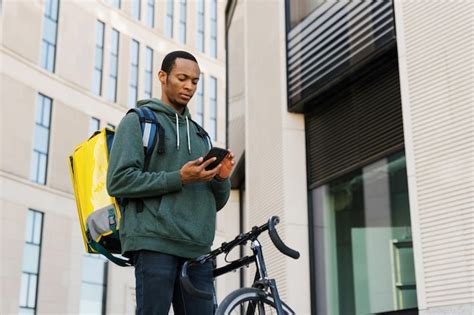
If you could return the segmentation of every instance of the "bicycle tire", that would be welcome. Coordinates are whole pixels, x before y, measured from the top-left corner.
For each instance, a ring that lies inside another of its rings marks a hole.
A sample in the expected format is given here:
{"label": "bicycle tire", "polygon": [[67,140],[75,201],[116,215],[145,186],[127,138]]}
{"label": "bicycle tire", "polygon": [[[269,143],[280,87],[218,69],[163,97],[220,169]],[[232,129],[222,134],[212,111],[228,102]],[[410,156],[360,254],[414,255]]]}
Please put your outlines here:
{"label": "bicycle tire", "polygon": [[[242,288],[232,292],[221,302],[216,311],[216,315],[220,315],[243,314],[247,315],[256,314],[260,315],[265,314],[277,314],[277,312],[273,297],[260,289],[254,288]],[[284,314],[293,315],[295,314],[288,305],[281,301]],[[242,312],[241,306],[246,306],[247,302],[249,307]],[[258,309],[253,309],[255,304],[256,304]]]}

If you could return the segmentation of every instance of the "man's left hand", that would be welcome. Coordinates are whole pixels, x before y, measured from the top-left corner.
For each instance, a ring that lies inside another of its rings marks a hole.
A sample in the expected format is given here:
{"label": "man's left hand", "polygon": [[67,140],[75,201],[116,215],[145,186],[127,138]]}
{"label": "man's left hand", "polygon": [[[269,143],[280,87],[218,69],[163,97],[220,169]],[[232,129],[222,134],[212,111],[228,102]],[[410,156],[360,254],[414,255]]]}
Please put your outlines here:
{"label": "man's left hand", "polygon": [[221,166],[219,171],[216,176],[216,179],[221,180],[223,180],[229,177],[233,169],[235,163],[234,158],[234,154],[229,150],[228,149],[229,152],[220,164]]}

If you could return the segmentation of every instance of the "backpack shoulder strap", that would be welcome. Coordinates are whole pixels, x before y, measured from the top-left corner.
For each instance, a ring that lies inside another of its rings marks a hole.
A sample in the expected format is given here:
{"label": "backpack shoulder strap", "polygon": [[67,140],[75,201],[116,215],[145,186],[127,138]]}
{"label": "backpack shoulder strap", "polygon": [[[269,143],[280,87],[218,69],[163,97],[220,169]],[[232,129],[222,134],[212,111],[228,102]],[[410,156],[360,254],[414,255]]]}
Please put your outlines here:
{"label": "backpack shoulder strap", "polygon": [[208,146],[209,150],[213,147],[211,139],[209,135],[205,130],[204,128],[200,126],[197,122],[192,119],[189,120],[195,125],[198,130],[199,135],[204,139],[208,140],[207,141]]}
{"label": "backpack shoulder strap", "polygon": [[138,114],[142,133],[142,141],[144,149],[145,157],[145,161],[144,170],[147,170],[148,166],[149,166],[150,158],[157,141],[157,135],[159,124],[153,112],[149,108],[142,106],[143,107],[134,108],[130,109],[127,114],[131,112],[134,112]]}

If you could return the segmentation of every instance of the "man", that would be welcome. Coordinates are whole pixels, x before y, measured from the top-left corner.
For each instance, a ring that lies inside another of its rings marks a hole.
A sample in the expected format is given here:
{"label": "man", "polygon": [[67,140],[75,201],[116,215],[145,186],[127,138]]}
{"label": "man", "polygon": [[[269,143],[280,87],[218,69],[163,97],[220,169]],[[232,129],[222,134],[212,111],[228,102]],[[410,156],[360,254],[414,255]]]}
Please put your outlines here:
{"label": "man", "polygon": [[[167,314],[172,303],[175,314],[212,314],[212,301],[195,298],[181,288],[179,278],[180,269],[185,260],[208,252],[214,239],[216,214],[227,202],[230,192],[229,176],[234,164],[232,152],[213,170],[204,170],[215,158],[203,162],[203,157],[210,148],[211,142],[206,132],[191,120],[187,105],[196,90],[201,71],[194,56],[184,51],[175,51],[165,57],[158,75],[162,90],[161,100],[154,99],[139,101],[137,106],[146,106],[152,110],[164,131],[163,143],[157,145],[152,154],[147,171],[143,171],[144,155],[140,125],[138,115],[130,113],[125,116],[117,128],[109,159],[107,186],[109,195],[126,199],[126,206],[120,224],[120,234],[123,254],[133,258],[135,269],[137,309],[137,314]],[[211,263],[190,269],[190,278],[196,287],[209,292],[213,289],[212,268]]]}

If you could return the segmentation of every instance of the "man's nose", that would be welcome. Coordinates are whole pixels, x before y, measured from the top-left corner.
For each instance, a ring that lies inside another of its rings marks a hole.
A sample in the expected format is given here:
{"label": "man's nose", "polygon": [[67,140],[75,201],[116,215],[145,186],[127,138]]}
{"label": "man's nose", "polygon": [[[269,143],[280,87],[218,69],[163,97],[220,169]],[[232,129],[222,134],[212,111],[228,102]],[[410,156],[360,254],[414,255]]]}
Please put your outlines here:
{"label": "man's nose", "polygon": [[186,90],[192,91],[192,83],[190,81],[186,81],[184,87]]}

